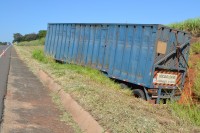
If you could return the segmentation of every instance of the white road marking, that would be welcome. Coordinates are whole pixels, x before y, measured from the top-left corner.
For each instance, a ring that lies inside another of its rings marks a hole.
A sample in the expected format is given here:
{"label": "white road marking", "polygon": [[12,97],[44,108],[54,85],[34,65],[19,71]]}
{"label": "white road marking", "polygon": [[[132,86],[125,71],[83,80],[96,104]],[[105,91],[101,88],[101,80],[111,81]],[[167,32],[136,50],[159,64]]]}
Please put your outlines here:
{"label": "white road marking", "polygon": [[4,50],[3,51],[0,55],[0,58],[3,56],[8,49],[9,48],[13,45],[11,45]]}

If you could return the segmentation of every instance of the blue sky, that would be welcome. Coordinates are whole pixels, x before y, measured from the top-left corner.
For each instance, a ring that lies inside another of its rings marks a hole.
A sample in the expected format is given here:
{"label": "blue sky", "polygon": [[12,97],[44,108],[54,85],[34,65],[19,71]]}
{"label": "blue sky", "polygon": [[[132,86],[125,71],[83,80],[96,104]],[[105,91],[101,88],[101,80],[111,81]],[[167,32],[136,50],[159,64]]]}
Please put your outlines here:
{"label": "blue sky", "polygon": [[47,28],[47,23],[57,22],[58,23],[64,22],[65,23],[73,22],[80,23],[130,23],[153,24],[167,24],[184,20],[190,18],[200,17],[200,0],[195,0],[191,2],[191,0],[127,0],[70,0],[72,1],[66,0],[2,0],[0,3],[0,41],[13,41],[13,33],[19,33],[24,34],[36,32],[36,34],[39,30]]}

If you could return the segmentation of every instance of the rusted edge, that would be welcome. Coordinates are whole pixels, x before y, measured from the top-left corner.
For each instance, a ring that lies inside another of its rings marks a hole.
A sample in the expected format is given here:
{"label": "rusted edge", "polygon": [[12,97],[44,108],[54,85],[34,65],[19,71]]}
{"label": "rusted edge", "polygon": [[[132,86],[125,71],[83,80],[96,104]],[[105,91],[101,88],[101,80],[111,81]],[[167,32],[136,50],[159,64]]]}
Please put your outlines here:
{"label": "rusted edge", "polygon": [[73,119],[79,126],[83,132],[92,133],[101,133],[105,131],[103,129],[99,124],[89,113],[90,112],[85,111],[68,93],[64,92],[64,91],[59,84],[56,83],[48,74],[41,70],[38,71],[38,76],[45,86],[52,91],[58,93],[61,99],[61,102],[64,107],[66,111],[70,113]]}

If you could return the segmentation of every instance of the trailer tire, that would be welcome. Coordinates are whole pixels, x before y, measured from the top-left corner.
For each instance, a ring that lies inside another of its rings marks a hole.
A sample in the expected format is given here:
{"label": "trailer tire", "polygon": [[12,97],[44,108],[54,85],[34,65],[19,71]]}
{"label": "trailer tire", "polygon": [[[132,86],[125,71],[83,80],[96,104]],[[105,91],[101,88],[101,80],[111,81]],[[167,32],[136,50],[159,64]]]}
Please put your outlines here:
{"label": "trailer tire", "polygon": [[143,90],[139,89],[134,89],[133,92],[133,96],[137,97],[135,98],[140,98],[146,100],[145,93],[144,94]]}

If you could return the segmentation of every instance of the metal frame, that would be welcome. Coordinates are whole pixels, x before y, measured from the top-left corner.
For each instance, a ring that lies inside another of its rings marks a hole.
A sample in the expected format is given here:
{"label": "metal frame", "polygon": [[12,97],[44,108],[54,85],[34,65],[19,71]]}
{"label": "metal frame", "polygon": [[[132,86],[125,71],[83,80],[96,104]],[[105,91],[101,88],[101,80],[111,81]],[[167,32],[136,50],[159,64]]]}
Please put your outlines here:
{"label": "metal frame", "polygon": [[[153,74],[155,72],[156,68],[175,70],[183,71],[181,84],[180,84],[182,89],[183,88],[185,80],[185,77],[187,73],[187,68],[179,68],[181,67],[175,68],[168,68],[160,65],[158,65],[164,61],[172,55],[177,53],[178,52],[177,49],[179,49],[179,50],[188,45],[189,45],[188,48],[190,45],[190,40],[186,41],[184,44],[180,45],[178,45],[177,36],[177,31],[175,31],[176,37],[176,41],[177,45],[175,50],[174,50],[168,54],[163,58],[158,61],[154,64],[153,70]],[[167,87],[159,86],[154,86],[153,81],[152,83],[152,87],[157,88],[158,90],[156,102],[157,105],[159,103],[161,98],[164,98],[161,95],[162,90],[167,90],[171,89],[172,90],[170,94],[170,99],[172,100],[174,96],[176,88],[177,89],[179,88],[176,86],[170,86],[166,88]],[[158,39],[161,33],[160,29],[164,27],[160,26],[158,30],[159,30],[157,34],[157,43],[159,39]],[[189,58],[185,59],[184,55],[182,55],[184,59],[185,63],[188,59]],[[152,78],[151,76],[152,80],[154,77],[153,77],[154,75],[152,74]],[[186,64],[187,66],[188,68],[188,64]]]}

